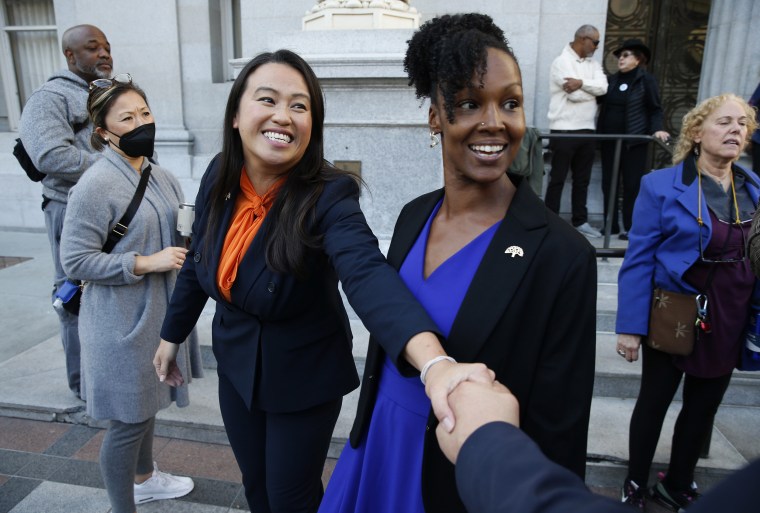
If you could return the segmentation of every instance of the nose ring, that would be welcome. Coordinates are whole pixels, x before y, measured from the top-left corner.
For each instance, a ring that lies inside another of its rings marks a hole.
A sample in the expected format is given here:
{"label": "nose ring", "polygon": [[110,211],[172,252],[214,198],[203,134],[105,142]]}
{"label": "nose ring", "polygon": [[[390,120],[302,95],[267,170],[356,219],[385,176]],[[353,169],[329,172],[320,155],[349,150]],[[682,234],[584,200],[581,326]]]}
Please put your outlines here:
{"label": "nose ring", "polygon": [[481,126],[485,126],[485,122],[481,122],[480,124]]}

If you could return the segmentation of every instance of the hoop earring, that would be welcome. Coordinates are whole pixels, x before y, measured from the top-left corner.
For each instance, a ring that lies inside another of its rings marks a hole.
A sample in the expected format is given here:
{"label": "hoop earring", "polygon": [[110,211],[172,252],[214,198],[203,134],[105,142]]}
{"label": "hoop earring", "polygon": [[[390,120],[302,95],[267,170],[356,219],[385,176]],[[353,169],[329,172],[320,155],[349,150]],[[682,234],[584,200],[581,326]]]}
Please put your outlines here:
{"label": "hoop earring", "polygon": [[431,130],[430,133],[430,148],[432,148],[436,146],[440,143],[440,140],[435,132]]}

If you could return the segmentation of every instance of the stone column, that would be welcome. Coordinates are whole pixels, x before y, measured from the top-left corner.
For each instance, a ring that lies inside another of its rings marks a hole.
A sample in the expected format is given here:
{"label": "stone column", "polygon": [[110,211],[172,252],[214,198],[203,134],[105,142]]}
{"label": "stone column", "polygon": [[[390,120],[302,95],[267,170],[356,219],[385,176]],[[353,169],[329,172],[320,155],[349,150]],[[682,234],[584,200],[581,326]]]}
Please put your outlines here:
{"label": "stone column", "polygon": [[757,28],[760,24],[760,4],[752,0],[713,0],[709,17],[707,38],[701,74],[698,99],[700,100],[725,92],[731,92],[748,99],[760,80],[760,40],[757,36]]}

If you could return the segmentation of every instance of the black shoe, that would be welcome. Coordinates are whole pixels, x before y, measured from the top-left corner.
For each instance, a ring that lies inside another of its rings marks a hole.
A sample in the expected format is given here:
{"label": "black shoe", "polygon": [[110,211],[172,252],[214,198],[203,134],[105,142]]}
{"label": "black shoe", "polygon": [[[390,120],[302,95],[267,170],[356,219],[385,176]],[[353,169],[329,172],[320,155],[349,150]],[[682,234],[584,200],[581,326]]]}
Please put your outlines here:
{"label": "black shoe", "polygon": [[629,240],[628,232],[626,231],[622,231],[618,236],[619,239],[621,240],[625,240],[625,241]]}
{"label": "black shoe", "polygon": [[622,488],[621,499],[622,503],[630,505],[643,511],[645,506],[645,490],[634,481],[630,479],[626,479]]}
{"label": "black shoe", "polygon": [[669,489],[661,480],[651,489],[651,497],[659,504],[677,513],[685,511],[688,507],[702,496],[693,487],[686,490],[676,491]]}

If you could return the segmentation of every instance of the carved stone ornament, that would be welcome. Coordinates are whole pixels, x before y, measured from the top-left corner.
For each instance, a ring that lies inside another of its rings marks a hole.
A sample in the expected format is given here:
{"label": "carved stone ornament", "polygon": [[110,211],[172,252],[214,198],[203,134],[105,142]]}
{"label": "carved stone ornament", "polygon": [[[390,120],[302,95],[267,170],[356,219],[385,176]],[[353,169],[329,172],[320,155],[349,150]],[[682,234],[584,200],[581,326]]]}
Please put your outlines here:
{"label": "carved stone ornament", "polygon": [[304,16],[302,22],[302,30],[345,30],[368,29],[418,29],[420,16],[416,8],[409,6],[409,0],[320,0]]}
{"label": "carved stone ornament", "polygon": [[416,9],[409,5],[409,0],[322,0],[317,2],[307,14],[314,13],[326,9],[368,8],[377,9],[385,9],[404,12],[416,13]]}

